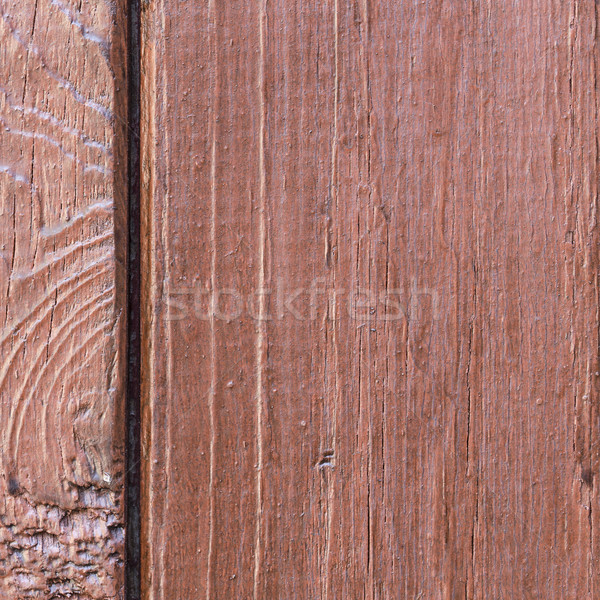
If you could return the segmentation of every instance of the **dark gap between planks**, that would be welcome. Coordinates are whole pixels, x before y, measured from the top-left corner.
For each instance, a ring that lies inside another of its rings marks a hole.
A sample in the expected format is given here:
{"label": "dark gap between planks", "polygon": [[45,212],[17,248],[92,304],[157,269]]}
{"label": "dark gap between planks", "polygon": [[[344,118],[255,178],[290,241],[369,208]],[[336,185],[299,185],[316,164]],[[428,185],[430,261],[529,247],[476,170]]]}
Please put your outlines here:
{"label": "dark gap between planks", "polygon": [[128,171],[128,274],[127,278],[128,292],[128,362],[127,385],[127,453],[126,457],[127,465],[125,482],[126,490],[126,597],[129,600],[141,600],[140,510],[140,475],[141,471],[140,418],[141,349],[140,290],[141,265],[140,260],[140,7],[139,0],[128,0]]}

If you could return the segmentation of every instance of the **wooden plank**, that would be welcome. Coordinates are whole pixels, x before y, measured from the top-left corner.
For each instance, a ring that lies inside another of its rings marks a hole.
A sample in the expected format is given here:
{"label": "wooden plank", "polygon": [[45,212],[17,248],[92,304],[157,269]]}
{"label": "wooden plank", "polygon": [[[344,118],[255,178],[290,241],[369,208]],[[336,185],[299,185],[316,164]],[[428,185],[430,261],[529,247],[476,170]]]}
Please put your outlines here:
{"label": "wooden plank", "polygon": [[[153,399],[143,404],[143,462],[147,467],[145,505],[142,509],[143,559],[154,574],[151,595],[158,586],[174,597],[241,597],[252,593],[253,583],[257,491],[255,441],[260,337],[251,318],[228,320],[206,317],[205,288],[248,291],[259,281],[263,192],[259,169],[260,116],[256,113],[258,62],[246,65],[245,60],[258,45],[258,29],[241,30],[239,22],[257,22],[259,4],[242,2],[219,6],[207,2],[182,5],[152,5],[145,9],[142,34],[142,185],[146,222],[142,227],[142,241],[147,244],[143,301],[147,333],[143,338],[143,397]],[[190,318],[181,319],[176,307],[182,301],[190,307],[188,289],[197,290],[198,305]],[[187,44],[195,50],[173,70]],[[227,311],[228,298],[224,293],[221,311]],[[163,299],[172,297],[171,314]],[[177,34],[182,45],[169,42]],[[165,18],[165,32],[157,35]],[[191,568],[184,578],[180,569]]]}
{"label": "wooden plank", "polygon": [[126,24],[126,2],[76,2],[72,0],[1,0],[0,5],[0,371],[1,468],[0,489],[0,595],[4,598],[72,598],[104,600],[123,597],[124,526],[123,485],[124,463],[124,357],[127,179]]}
{"label": "wooden plank", "polygon": [[401,0],[267,0],[199,3],[150,1],[143,11],[142,81],[144,286],[143,477],[143,589],[150,598],[508,598],[597,597],[598,536],[598,237],[597,221],[598,129],[596,10],[592,2],[531,0],[487,4]]}

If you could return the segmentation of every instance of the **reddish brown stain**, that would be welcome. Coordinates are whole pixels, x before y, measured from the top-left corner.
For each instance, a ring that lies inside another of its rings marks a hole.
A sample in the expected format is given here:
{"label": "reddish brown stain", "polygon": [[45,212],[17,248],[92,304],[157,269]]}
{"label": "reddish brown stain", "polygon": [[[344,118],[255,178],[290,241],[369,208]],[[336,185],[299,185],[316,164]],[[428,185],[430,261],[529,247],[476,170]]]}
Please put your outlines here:
{"label": "reddish brown stain", "polygon": [[[598,301],[596,10],[593,3],[529,0],[519,3],[259,0],[234,3],[149,2],[144,13],[143,100],[145,235],[145,364],[144,587],[154,598],[540,598],[597,596],[597,471]],[[211,294],[228,310],[210,313]]]}
{"label": "reddish brown stain", "polygon": [[[141,111],[142,261],[142,597],[161,599],[597,598],[598,594],[598,346],[598,173],[597,10],[594,3],[571,0],[477,3],[400,0],[254,0],[197,2],[152,0],[142,3]],[[120,3],[0,2],[0,233],[0,597],[114,599],[123,597],[123,541],[126,147],[125,6]]]}

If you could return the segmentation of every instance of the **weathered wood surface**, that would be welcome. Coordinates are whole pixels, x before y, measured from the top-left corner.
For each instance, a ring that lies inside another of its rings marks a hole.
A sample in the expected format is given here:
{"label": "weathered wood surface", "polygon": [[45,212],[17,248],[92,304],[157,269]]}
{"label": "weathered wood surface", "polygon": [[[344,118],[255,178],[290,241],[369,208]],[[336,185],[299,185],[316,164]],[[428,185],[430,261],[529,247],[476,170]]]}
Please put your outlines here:
{"label": "weathered wood surface", "polygon": [[596,3],[577,0],[525,0],[518,2],[424,2],[413,0],[265,0],[196,2],[151,0],[145,4],[142,68],[143,187],[145,222],[143,585],[148,598],[311,599],[598,598],[598,381],[598,37]]}
{"label": "weathered wood surface", "polygon": [[126,15],[124,2],[57,0],[0,0],[0,423],[0,597],[12,600],[23,598],[105,600],[123,597],[123,394],[126,220],[126,132],[127,102],[125,80]]}

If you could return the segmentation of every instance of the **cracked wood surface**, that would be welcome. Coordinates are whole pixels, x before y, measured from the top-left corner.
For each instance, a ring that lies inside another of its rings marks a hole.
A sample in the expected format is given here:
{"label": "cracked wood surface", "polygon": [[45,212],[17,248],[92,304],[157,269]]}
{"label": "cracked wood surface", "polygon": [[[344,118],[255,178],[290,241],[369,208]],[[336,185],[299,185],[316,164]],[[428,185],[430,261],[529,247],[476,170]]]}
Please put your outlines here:
{"label": "cracked wood surface", "polygon": [[142,98],[144,227],[144,392],[143,585],[148,598],[323,599],[600,598],[598,559],[598,155],[597,16],[595,3],[578,0],[534,0],[486,2],[425,2],[409,0],[258,0],[234,2],[147,1],[143,13]]}
{"label": "cracked wood surface", "polygon": [[112,1],[82,2],[75,0],[0,0],[0,421],[0,597],[8,599],[52,599],[111,600],[123,597],[123,397],[126,218],[126,168],[125,3]]}

